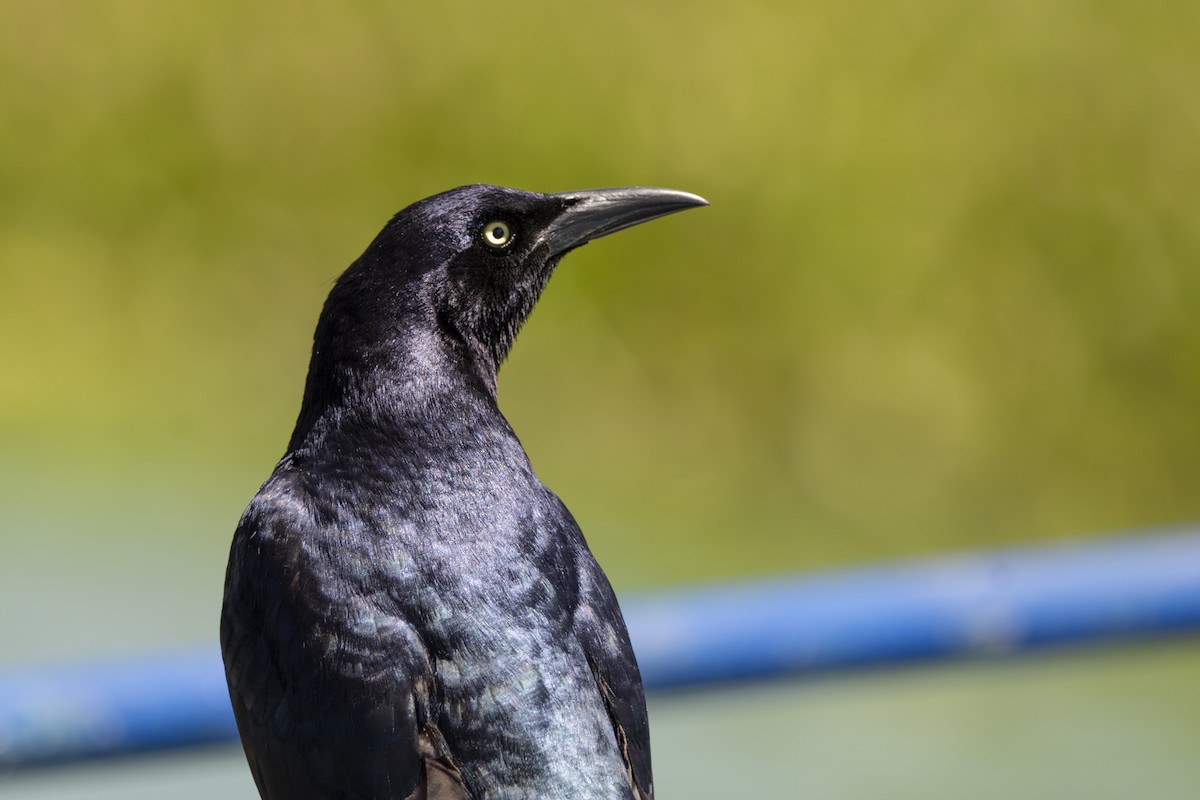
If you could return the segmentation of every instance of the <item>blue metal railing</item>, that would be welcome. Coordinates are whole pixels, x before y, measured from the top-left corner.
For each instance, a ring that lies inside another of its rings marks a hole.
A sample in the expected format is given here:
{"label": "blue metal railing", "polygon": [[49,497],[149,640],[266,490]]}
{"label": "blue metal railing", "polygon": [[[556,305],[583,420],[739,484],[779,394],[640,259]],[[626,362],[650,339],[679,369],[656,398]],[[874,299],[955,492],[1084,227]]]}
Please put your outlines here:
{"label": "blue metal railing", "polygon": [[[1051,645],[1200,631],[1200,530],[1186,530],[1048,547],[974,554],[935,560],[640,596],[623,604],[648,690],[668,689],[816,671],[961,656],[1004,654]],[[236,736],[217,649],[209,648],[121,661],[0,671],[0,768],[25,767],[235,740]]]}

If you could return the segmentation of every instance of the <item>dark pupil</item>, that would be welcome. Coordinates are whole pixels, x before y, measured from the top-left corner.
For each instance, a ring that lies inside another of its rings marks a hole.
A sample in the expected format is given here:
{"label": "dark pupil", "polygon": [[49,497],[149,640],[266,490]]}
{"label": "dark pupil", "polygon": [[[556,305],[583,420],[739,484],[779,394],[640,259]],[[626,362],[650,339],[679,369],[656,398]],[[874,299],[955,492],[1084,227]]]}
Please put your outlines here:
{"label": "dark pupil", "polygon": [[497,240],[502,239],[504,235],[504,228],[498,226],[493,229],[492,233],[492,237]]}

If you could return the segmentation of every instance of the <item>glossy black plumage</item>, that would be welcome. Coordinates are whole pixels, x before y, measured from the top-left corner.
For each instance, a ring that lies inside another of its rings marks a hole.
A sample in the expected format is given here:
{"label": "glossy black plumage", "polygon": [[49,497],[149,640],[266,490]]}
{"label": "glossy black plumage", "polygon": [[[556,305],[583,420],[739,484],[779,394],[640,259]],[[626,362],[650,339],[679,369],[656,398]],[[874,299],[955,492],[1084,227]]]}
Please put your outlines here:
{"label": "glossy black plumage", "polygon": [[221,641],[233,706],[250,767],[261,795],[272,800],[343,798],[649,798],[653,796],[646,712],[640,676],[614,594],[568,510],[538,479],[496,403],[496,371],[562,254],[592,239],[679,209],[705,204],[699,197],[669,190],[625,189],[546,195],[475,185],[431,197],[400,212],[335,284],[319,320],[302,408],[286,454],[243,515],[232,544],[221,622]]}

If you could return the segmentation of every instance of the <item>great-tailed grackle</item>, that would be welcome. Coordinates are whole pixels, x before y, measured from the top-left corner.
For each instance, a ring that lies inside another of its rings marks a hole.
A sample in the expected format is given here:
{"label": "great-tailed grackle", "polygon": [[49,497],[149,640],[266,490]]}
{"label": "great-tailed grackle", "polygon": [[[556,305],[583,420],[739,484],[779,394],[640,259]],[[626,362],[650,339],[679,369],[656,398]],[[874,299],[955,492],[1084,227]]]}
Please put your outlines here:
{"label": "great-tailed grackle", "polygon": [[233,707],[250,768],[263,799],[368,798],[653,798],[649,741],[642,683],[616,598],[569,511],[538,479],[496,401],[496,372],[561,256],[595,238],[706,202],[695,195],[665,189],[623,188],[544,195],[474,184],[428,198],[400,211],[334,285],[319,318],[301,411],[286,454],[247,508],[233,537],[221,619],[221,642]]}

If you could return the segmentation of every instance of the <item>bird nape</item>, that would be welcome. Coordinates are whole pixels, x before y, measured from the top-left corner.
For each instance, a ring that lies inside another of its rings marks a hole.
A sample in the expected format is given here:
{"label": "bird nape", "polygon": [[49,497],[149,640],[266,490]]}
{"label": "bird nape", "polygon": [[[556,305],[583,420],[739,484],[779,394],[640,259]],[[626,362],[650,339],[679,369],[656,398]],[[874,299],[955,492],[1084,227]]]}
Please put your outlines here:
{"label": "bird nape", "polygon": [[320,315],[299,418],[285,455],[245,511],[233,537],[221,618],[221,645],[238,729],[259,794],[270,800],[351,798],[653,798],[649,740],[642,682],[616,598],[568,509],[538,479],[496,400],[496,372],[562,255],[594,239],[707,201],[689,193],[631,187],[545,195],[475,184],[419,201],[397,214],[335,284]]}

